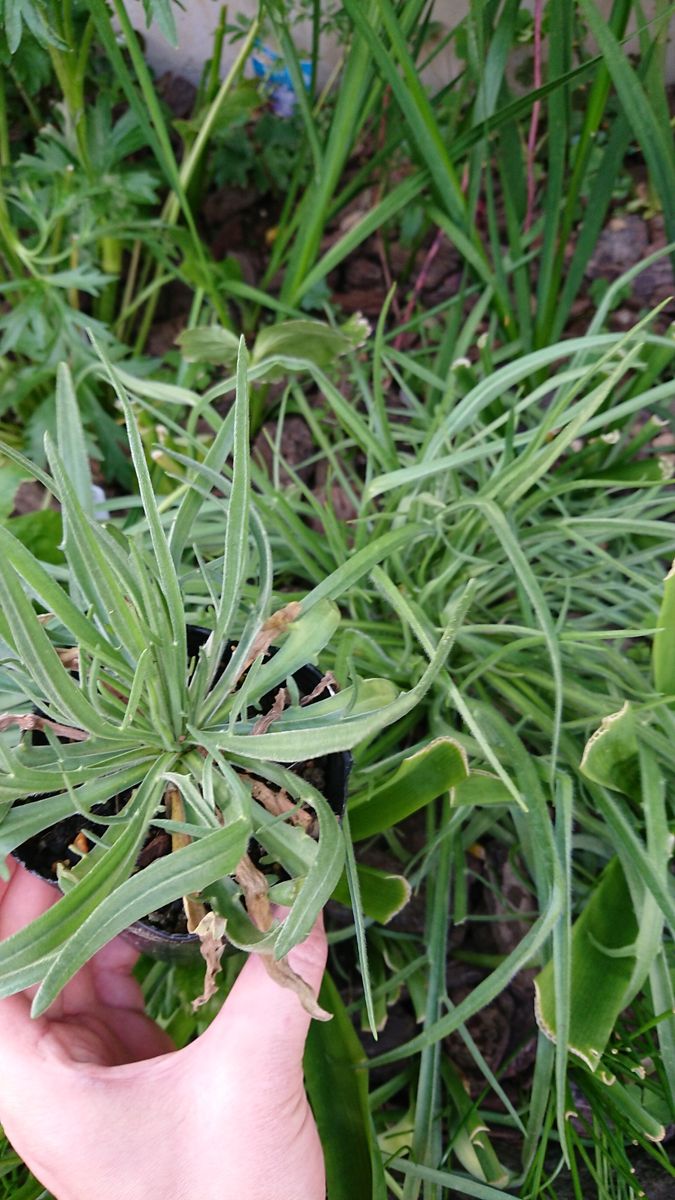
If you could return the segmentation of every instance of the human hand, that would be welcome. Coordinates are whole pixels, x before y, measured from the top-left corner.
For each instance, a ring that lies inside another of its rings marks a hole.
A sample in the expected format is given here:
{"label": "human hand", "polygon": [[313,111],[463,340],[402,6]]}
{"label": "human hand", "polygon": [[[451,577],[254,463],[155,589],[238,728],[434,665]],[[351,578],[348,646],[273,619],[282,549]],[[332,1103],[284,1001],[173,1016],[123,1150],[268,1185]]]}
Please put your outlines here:
{"label": "human hand", "polygon": [[[43,1018],[30,1020],[31,990],[0,1001],[0,1122],[18,1154],[57,1200],[245,1200],[325,1200],[324,1157],[304,1089],[301,1059],[310,1019],[295,994],[272,981],[257,956],[250,956],[218,1016],[199,1040],[176,1052],[169,1039],[144,1013],[141,989],[130,973],[137,954],[119,938],[103,949],[67,986]],[[11,861],[9,883],[0,883],[0,938],[8,937],[54,902],[54,890]],[[326,960],[325,934],[319,921],[308,939],[288,956],[293,969],[317,992]]]}

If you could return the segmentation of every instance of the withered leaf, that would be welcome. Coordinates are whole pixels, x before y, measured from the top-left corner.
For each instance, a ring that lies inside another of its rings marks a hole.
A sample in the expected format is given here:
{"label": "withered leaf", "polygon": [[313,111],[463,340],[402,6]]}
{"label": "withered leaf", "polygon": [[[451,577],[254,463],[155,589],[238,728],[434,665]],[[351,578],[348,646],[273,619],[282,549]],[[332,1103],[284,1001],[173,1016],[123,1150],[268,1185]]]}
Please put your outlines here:
{"label": "withered leaf", "polygon": [[225,919],[215,913],[211,911],[205,913],[194,931],[200,939],[200,950],[206,964],[203,993],[192,1002],[192,1008],[194,1012],[209,1001],[217,991],[215,979],[221,967],[221,961],[225,946]]}
{"label": "withered leaf", "polygon": [[[258,928],[265,933],[272,925],[272,916],[267,879],[253,864],[247,854],[239,862],[235,876],[244,894],[249,915]],[[295,992],[302,1006],[314,1019],[325,1021],[332,1019],[332,1015],[321,1008],[312,989],[292,968],[285,957],[277,961],[273,955],[261,953],[261,957],[268,975],[279,985]]]}

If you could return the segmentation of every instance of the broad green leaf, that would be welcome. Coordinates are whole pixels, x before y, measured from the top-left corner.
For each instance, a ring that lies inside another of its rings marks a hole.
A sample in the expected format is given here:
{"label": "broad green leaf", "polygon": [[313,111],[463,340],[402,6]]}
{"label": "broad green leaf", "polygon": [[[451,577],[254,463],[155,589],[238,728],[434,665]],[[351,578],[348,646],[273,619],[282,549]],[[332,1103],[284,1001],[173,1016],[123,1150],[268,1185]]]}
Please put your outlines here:
{"label": "broad green leaf", "polygon": [[[339,691],[325,699],[318,698],[309,705],[296,705],[284,710],[274,724],[275,730],[304,730],[310,738],[314,729],[342,721],[347,717],[353,717],[378,711],[381,707],[395,699],[397,692],[395,685],[384,679],[366,679]],[[249,719],[237,723],[237,732],[253,727],[255,721]]]}
{"label": "broad green leaf", "polygon": [[48,509],[42,509],[11,518],[7,523],[7,530],[32,554],[41,562],[57,565],[64,565],[65,557],[62,549],[63,537],[63,525],[61,513]]}
{"label": "broad green leaf", "polygon": [[627,701],[619,711],[603,718],[600,727],[587,742],[580,766],[581,773],[594,782],[630,796],[639,794],[639,777],[638,746],[632,709]]}
{"label": "broad green leaf", "polygon": [[[410,691],[402,693],[375,713],[346,718],[338,724],[324,727],[313,731],[311,747],[313,754],[324,754],[353,748],[359,742],[374,735],[415,708],[443,668],[472,595],[472,589],[466,588],[452,624],[445,632],[420,680]],[[303,731],[242,735],[216,731],[210,737],[216,748],[234,754],[257,757],[266,761],[287,762],[302,761],[307,755],[307,734]],[[203,736],[194,731],[194,737]]]}
{"label": "broad green leaf", "polygon": [[176,341],[184,358],[189,362],[197,362],[221,364],[230,367],[236,363],[239,341],[235,334],[219,325],[209,325],[184,330],[177,336]]}
{"label": "broad green leaf", "polygon": [[349,807],[350,824],[353,840],[358,841],[391,827],[467,779],[468,771],[465,752],[459,744],[449,737],[441,737],[402,761],[390,777],[368,791],[358,793],[350,798]]}
{"label": "broad green leaf", "polygon": [[450,799],[451,807],[470,806],[512,805],[514,801],[514,796],[499,777],[483,771],[472,771],[467,778],[459,782],[452,790]]}
{"label": "broad green leaf", "polygon": [[14,508],[16,494],[21,484],[29,477],[23,469],[13,463],[4,463],[0,472],[0,521],[9,518]]}
{"label": "broad green leaf", "polygon": [[663,596],[657,620],[658,628],[653,641],[652,663],[655,687],[657,691],[671,696],[675,695],[675,562],[665,579]]}
{"label": "broad green leaf", "polygon": [[[570,1004],[568,1042],[570,1052],[578,1056],[595,1072],[618,1017],[630,999],[630,988],[635,962],[635,944],[638,934],[638,925],[628,886],[619,859],[613,858],[572,929]],[[555,1042],[557,1031],[555,1004],[555,980],[553,963],[549,962],[535,981],[537,1021],[543,1032]]]}
{"label": "broad green leaf", "polygon": [[145,13],[147,26],[151,25],[152,21],[156,21],[159,28],[166,39],[174,49],[178,49],[178,38],[171,0],[142,0]]}
{"label": "broad green leaf", "polygon": [[[322,1143],[326,1164],[328,1200],[372,1200],[376,1194],[385,1195],[381,1157],[374,1136],[368,1102],[368,1077],[365,1055],[337,988],[330,975],[326,973],[319,996],[319,1004],[334,1015],[331,1022],[312,1021],[307,1041],[304,1060],[304,1071],[308,1093]],[[380,1193],[375,1192],[375,1178],[380,1180]]]}
{"label": "broad green leaf", "polygon": [[[405,877],[384,871],[378,868],[357,864],[356,871],[358,879],[361,903],[365,916],[385,925],[402,910],[410,900],[411,888]],[[347,907],[351,907],[351,897],[346,877],[343,874],[331,897]]]}
{"label": "broad green leaf", "polygon": [[284,633],[283,640],[276,654],[262,665],[256,676],[255,689],[249,697],[253,701],[266,694],[296,672],[301,666],[313,662],[332,637],[340,621],[340,613],[337,605],[327,599],[312,607],[311,612],[301,614],[287,625],[285,633],[283,624],[279,624],[279,633]]}
{"label": "broad green leaf", "polygon": [[[259,366],[279,355],[308,361],[320,368],[329,366],[340,356],[350,352],[363,345],[370,329],[367,321],[359,317],[351,319],[339,328],[334,328],[321,321],[307,319],[291,320],[263,328],[257,336],[252,353],[252,365]],[[274,378],[277,373],[284,373],[270,361],[269,378]]]}

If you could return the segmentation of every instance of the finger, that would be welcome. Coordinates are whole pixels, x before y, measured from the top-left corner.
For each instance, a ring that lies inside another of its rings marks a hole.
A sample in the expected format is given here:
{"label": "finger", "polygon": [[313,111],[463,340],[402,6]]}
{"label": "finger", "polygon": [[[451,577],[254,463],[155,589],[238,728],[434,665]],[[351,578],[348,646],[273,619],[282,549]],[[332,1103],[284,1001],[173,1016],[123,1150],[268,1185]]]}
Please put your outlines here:
{"label": "finger", "polygon": [[[196,1045],[205,1053],[212,1054],[219,1039],[227,1042],[228,1047],[234,1047],[238,1058],[253,1071],[264,1063],[275,1074],[301,1072],[303,1050],[311,1019],[293,990],[282,987],[269,976],[259,955],[251,954],[235,983],[220,1013]],[[291,967],[317,995],[325,966],[328,949],[321,915],[308,938],[292,950],[288,956]]]}
{"label": "finger", "polygon": [[0,878],[0,906],[11,881],[11,879],[17,867],[16,861],[11,857],[7,857],[4,862],[3,867],[7,874],[7,878]]}
{"label": "finger", "polygon": [[41,879],[33,875],[19,864],[10,860],[11,879],[4,885],[0,907],[0,939],[4,939],[19,931],[47,910],[60,896],[60,892]]}

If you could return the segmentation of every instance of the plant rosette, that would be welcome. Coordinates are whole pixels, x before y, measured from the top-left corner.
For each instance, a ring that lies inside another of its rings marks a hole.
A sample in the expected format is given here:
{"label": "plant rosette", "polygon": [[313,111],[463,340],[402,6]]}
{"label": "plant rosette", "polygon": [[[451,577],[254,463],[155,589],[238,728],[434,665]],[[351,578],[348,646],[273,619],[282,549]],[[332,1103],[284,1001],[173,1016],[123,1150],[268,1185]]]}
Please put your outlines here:
{"label": "plant rosette", "polygon": [[[96,842],[87,836],[86,828],[95,838],[103,836],[106,826],[97,824],[93,813],[86,822],[80,811],[30,837],[13,851],[13,856],[31,872],[58,888],[58,876],[73,868]],[[192,961],[201,943],[194,926],[205,914],[203,906],[184,896],[129,926],[121,935],[140,952],[168,962]],[[315,784],[339,820],[344,812],[352,757],[348,750],[295,764],[295,771],[302,779]],[[271,812],[278,815],[288,812],[290,821],[314,834],[315,814],[306,807],[296,809],[285,790],[265,780],[248,777],[252,794]],[[136,869],[141,869],[156,859],[189,843],[189,836],[181,830],[171,833],[162,825],[151,826],[136,863]],[[313,664],[305,664],[293,676],[302,705],[315,704],[320,697],[334,695],[336,688],[331,674],[323,675]],[[272,724],[282,703],[287,699],[282,689],[260,700],[260,713],[251,712],[251,717],[262,728]],[[208,638],[209,630],[189,625],[187,631],[188,654],[195,659]],[[180,790],[167,788],[163,805],[170,817],[181,819],[184,814]],[[22,723],[37,730],[23,735],[37,744],[47,745],[43,722],[39,715],[37,721],[30,717]],[[118,815],[122,810],[129,795],[117,795],[107,802],[103,812]],[[264,869],[268,879],[265,886],[283,893],[283,886],[274,883],[274,876],[286,874],[277,864],[270,884],[270,868]],[[248,851],[259,863],[266,852],[254,841]],[[219,667],[218,678],[229,662],[232,648],[228,647]]]}
{"label": "plant rosette", "polygon": [[[9,445],[0,449],[51,491],[62,508],[65,566],[43,563],[1,527],[0,630],[4,692],[12,697],[0,723],[0,860],[61,822],[76,818],[75,856],[56,868],[62,898],[36,920],[0,944],[0,997],[37,985],[33,1014],[42,1014],[76,972],[112,938],[177,900],[202,943],[209,992],[224,943],[262,955],[269,970],[319,1016],[315,1000],[285,962],[289,950],[308,935],[319,912],[342,880],[346,850],[345,833],[324,792],[326,779],[298,769],[299,762],[330,762],[412,710],[447,661],[456,625],[446,630],[419,681],[404,693],[387,680],[355,678],[339,692],[324,677],[307,693],[298,675],[331,640],[341,619],[337,599],[415,530],[384,535],[319,583],[306,597],[273,607],[271,550],[250,486],[247,354],[241,341],[234,404],[202,460],[175,455],[182,469],[176,491],[157,504],[135,415],[114,371],[105,364],[125,419],[141,507],[122,520],[98,518],[83,430],[71,376],[63,364],[58,370],[56,440],[44,438],[50,473],[42,472]],[[206,562],[195,531],[207,511],[222,540],[220,553]],[[188,628],[206,608],[210,632],[198,649],[189,645]],[[148,859],[148,844],[161,835],[170,851]],[[274,903],[288,910],[282,921],[274,916]]]}

